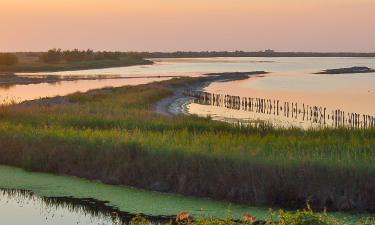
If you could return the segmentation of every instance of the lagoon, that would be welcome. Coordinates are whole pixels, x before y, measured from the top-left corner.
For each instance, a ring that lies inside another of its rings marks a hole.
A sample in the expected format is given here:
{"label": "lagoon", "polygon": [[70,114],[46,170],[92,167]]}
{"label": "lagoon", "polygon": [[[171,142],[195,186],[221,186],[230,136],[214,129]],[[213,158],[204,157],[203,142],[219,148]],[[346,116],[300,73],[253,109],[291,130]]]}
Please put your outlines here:
{"label": "lagoon", "polygon": [[[250,98],[260,98],[283,101],[299,105],[314,106],[326,108],[327,113],[334,114],[336,109],[345,113],[347,121],[352,113],[375,116],[375,104],[371,104],[375,101],[375,73],[357,74],[341,74],[337,75],[323,74],[314,74],[322,70],[358,66],[363,66],[375,68],[375,58],[325,57],[292,57],[270,58],[249,57],[223,58],[177,58],[153,59],[155,65],[148,65],[125,67],[49,73],[23,74],[21,75],[52,75],[67,76],[114,75],[122,77],[131,76],[152,76],[156,79],[149,79],[148,82],[159,80],[161,76],[201,76],[207,73],[256,71],[266,71],[270,74],[251,77],[246,80],[226,82],[214,82],[203,89],[208,92],[225,95],[232,95]],[[185,108],[185,113],[199,115],[204,117],[209,116],[214,119],[234,122],[259,121],[268,121],[281,126],[315,127],[320,125],[292,118],[283,118],[199,104],[188,102]],[[135,84],[124,80],[120,82],[115,81],[99,81],[87,81],[67,82],[60,86],[44,88],[42,84],[34,86],[19,86],[1,90],[0,95],[7,98],[29,99],[38,97],[68,94],[74,91],[86,91],[89,83],[91,89],[107,86],[117,86]],[[26,98],[19,93],[31,93]],[[73,90],[69,89],[75,85],[80,84]]]}

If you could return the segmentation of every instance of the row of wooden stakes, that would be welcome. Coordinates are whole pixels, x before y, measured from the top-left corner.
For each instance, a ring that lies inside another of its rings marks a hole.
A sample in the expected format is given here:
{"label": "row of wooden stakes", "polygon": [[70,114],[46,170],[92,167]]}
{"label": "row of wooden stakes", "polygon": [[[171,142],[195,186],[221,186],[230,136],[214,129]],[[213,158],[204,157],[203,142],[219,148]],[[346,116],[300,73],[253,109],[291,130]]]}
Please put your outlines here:
{"label": "row of wooden stakes", "polygon": [[201,91],[195,91],[190,89],[186,89],[183,95],[194,98],[194,102],[203,105],[210,105],[220,107],[224,107],[230,109],[247,111],[269,115],[282,116],[288,118],[311,122],[316,124],[327,125],[331,124],[331,126],[336,127],[370,128],[375,127],[375,118],[374,116],[357,113],[348,113],[339,109],[329,110],[325,107],[308,105],[303,103],[290,102],[264,98],[241,97],[241,96],[228,95],[212,93]]}

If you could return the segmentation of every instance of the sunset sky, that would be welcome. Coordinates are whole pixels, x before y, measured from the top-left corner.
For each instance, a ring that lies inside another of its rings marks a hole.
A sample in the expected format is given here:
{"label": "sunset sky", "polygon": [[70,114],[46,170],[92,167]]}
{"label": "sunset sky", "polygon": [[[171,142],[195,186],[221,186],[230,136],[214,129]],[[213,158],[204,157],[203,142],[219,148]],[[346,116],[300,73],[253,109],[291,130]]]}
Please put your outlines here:
{"label": "sunset sky", "polygon": [[361,51],[366,52],[375,51],[375,0],[0,0],[0,51],[39,51],[57,47],[65,49],[75,48],[101,50],[173,51],[178,50],[237,50],[256,51],[270,48],[280,51]]}

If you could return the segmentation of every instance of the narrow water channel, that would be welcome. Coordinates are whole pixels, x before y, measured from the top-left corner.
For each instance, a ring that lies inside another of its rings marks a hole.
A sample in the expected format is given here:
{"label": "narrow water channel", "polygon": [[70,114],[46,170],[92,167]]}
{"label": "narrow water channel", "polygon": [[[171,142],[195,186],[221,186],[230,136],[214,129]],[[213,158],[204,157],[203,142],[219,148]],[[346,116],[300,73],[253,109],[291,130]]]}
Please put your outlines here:
{"label": "narrow water channel", "polygon": [[[132,222],[138,215],[122,212],[115,208],[106,205],[107,202],[103,202],[90,199],[77,199],[69,197],[42,197],[37,195],[30,191],[6,189],[0,189],[0,224],[13,225],[27,224],[30,225],[40,225],[44,224],[53,225],[71,225],[75,224],[82,225],[125,225],[132,224]],[[171,220],[173,220],[173,217],[146,216],[147,219],[152,222],[153,225],[158,225],[165,224]]]}
{"label": "narrow water channel", "polygon": [[[52,175],[43,173],[28,172],[14,167],[0,166],[0,189],[5,190],[28,190],[35,194],[30,195],[30,192],[21,192],[3,191],[0,197],[0,208],[5,210],[0,210],[0,225],[13,225],[26,224],[17,221],[22,220],[16,215],[23,215],[30,220],[35,219],[36,223],[26,223],[29,225],[40,225],[38,222],[47,218],[53,219],[52,215],[58,213],[65,215],[75,222],[66,224],[75,224],[76,222],[90,221],[93,214],[95,220],[106,224],[110,224],[114,210],[117,215],[125,216],[141,214],[149,216],[153,219],[168,218],[172,218],[176,215],[183,212],[189,212],[197,217],[202,216],[207,217],[224,218],[230,215],[231,217],[241,219],[244,213],[250,213],[260,219],[264,219],[268,217],[268,209],[264,208],[252,207],[207,199],[188,197],[179,195],[162,193],[142,190],[124,186],[107,185],[96,181],[90,181],[83,179],[72,177]],[[85,204],[80,201],[72,201],[72,199],[83,199]],[[48,212],[57,210],[57,212],[51,214]],[[8,223],[13,218],[15,223]],[[19,206],[24,211],[18,211]],[[44,224],[56,224],[54,223],[41,223]],[[77,218],[84,218],[78,221]],[[110,217],[107,216],[110,211]]]}
{"label": "narrow water channel", "polygon": [[[43,173],[28,172],[14,167],[0,166],[0,225],[7,225],[64,225],[78,224],[83,225],[87,224],[109,225],[126,224],[136,215],[142,214],[156,224],[165,222],[175,217],[178,213],[188,212],[197,217],[208,217],[241,219],[245,213],[249,213],[261,221],[269,218],[269,208],[254,207],[212,200],[148,191],[122,186],[107,185],[99,182],[72,177],[52,175]],[[333,216],[346,219],[354,222],[370,215],[366,214],[332,213]]]}
{"label": "narrow water channel", "polygon": [[103,88],[108,87],[112,87],[131,86],[166,80],[171,78],[162,78],[157,77],[153,78],[140,78],[118,79],[109,79],[87,80],[65,81],[60,82],[56,83],[46,83],[34,84],[20,85],[0,86],[0,104],[14,103],[18,103],[24,101],[37,99],[41,98],[48,97],[62,96],[77,92],[85,92],[90,90]]}

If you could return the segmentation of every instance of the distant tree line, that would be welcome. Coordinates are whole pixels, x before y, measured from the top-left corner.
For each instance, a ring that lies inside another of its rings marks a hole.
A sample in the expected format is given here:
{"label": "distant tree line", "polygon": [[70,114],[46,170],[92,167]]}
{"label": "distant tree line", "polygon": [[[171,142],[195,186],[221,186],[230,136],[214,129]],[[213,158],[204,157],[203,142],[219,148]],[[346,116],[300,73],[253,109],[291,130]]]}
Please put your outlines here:
{"label": "distant tree line", "polygon": [[11,53],[0,53],[0,65],[2,65],[9,66],[14,65],[18,63],[18,58],[15,54]]}
{"label": "distant tree line", "polygon": [[278,52],[271,50],[267,50],[263,51],[254,52],[238,51],[202,51],[198,52],[188,51],[164,52],[144,52],[132,53],[144,58],[189,58],[212,57],[375,57],[375,53],[352,53],[348,52],[336,53],[332,52],[332,53],[326,52],[328,53],[308,52]]}
{"label": "distant tree line", "polygon": [[105,51],[99,52],[94,52],[94,51],[90,49],[86,50],[80,50],[76,49],[72,50],[67,50],[63,51],[60,49],[52,49],[40,55],[40,60],[46,63],[52,64],[56,63],[67,62],[80,62],[84,61],[101,60],[120,60],[122,54],[119,52],[109,52]]}

